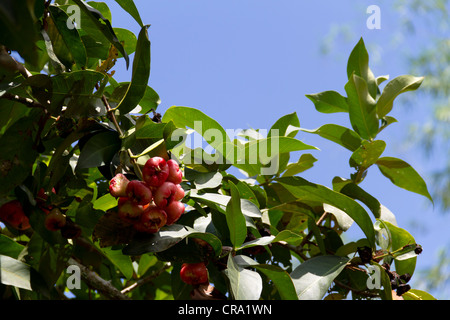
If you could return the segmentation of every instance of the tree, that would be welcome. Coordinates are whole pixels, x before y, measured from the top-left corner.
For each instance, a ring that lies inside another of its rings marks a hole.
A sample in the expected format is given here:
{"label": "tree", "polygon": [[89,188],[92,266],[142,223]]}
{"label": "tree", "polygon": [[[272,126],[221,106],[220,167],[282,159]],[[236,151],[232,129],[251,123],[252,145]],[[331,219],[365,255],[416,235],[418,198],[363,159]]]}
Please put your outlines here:
{"label": "tree", "polygon": [[[343,112],[349,115],[351,128],[330,123],[312,131],[301,127],[296,112],[278,118],[269,130],[245,130],[232,137],[219,123],[200,110],[188,107],[173,106],[162,115],[156,113],[160,97],[148,84],[150,72],[150,42],[147,30],[132,0],[116,0],[142,28],[137,37],[128,30],[112,28],[108,5],[99,2],[67,1],[9,1],[0,7],[2,34],[0,38],[1,54],[0,110],[6,115],[1,122],[0,218],[4,226],[0,235],[0,292],[4,299],[243,299],[286,300],[309,299],[433,299],[428,293],[410,288],[408,281],[414,274],[416,260],[422,249],[409,232],[397,225],[394,214],[360,186],[371,168],[376,167],[394,184],[432,200],[425,182],[406,161],[382,155],[387,143],[376,138],[378,134],[396,120],[389,115],[397,95],[419,88],[424,78],[406,75],[388,81],[387,77],[375,77],[369,67],[369,55],[361,38],[348,58],[345,97],[333,90],[307,95],[319,113]],[[349,163],[355,172],[349,177],[333,177],[331,188],[306,180],[298,175],[314,166],[315,158],[307,150],[317,149],[295,138],[299,131],[318,135],[339,144],[350,152]],[[120,83],[114,80],[114,67],[117,59],[125,59],[127,66],[134,51],[131,80]],[[360,240],[344,243],[343,236],[349,228],[360,228],[364,236]],[[190,148],[192,130],[204,139],[205,148]],[[248,178],[240,179],[229,173],[233,167],[247,173]],[[302,152],[298,158],[291,162],[293,152]],[[389,81],[382,91],[379,84]],[[179,165],[184,173],[180,182]],[[13,57],[20,56],[23,64]]]}

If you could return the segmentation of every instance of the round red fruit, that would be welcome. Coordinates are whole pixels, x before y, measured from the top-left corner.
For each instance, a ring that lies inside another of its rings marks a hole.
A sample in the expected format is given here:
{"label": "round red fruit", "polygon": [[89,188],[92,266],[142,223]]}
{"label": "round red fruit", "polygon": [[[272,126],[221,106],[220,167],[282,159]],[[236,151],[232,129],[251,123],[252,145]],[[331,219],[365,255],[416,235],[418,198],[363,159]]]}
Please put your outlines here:
{"label": "round red fruit", "polygon": [[150,203],[152,200],[152,193],[151,191],[144,182],[136,180],[133,180],[128,183],[126,190],[126,196],[134,201],[138,204],[140,205],[144,205]]}
{"label": "round red fruit", "polygon": [[167,216],[165,211],[161,209],[154,205],[149,205],[146,209],[142,214],[139,221],[134,224],[135,229],[140,232],[149,233],[155,233],[159,231],[161,227],[165,225],[167,221]]}
{"label": "round red fruit", "polygon": [[19,200],[13,200],[6,203],[0,207],[0,221],[6,223],[12,227],[19,230],[25,230],[30,228],[29,219],[25,214],[22,206]]}
{"label": "round red fruit", "polygon": [[51,231],[55,231],[59,230],[64,227],[66,223],[66,219],[65,215],[61,213],[61,211],[57,208],[53,208],[47,215],[44,223],[46,228]]}
{"label": "round red fruit", "polygon": [[176,201],[175,198],[176,195],[178,190],[176,185],[171,182],[164,182],[156,191],[154,197],[154,201],[157,206],[161,208],[165,208],[170,205],[173,201]]}
{"label": "round red fruit", "polygon": [[184,198],[185,194],[184,189],[180,186],[182,185],[177,184],[176,187],[177,188],[176,192],[174,196],[174,199],[178,201]]}
{"label": "round red fruit", "polygon": [[170,225],[177,221],[185,211],[185,207],[184,204],[178,201],[173,201],[171,204],[164,209],[167,215],[167,225]]}
{"label": "round red fruit", "polygon": [[156,187],[161,186],[167,179],[169,175],[169,167],[167,164],[166,160],[160,157],[153,157],[146,162],[142,171],[143,179],[149,186]]}
{"label": "round red fruit", "polygon": [[109,188],[110,194],[114,197],[125,197],[126,195],[126,189],[129,182],[125,175],[124,175],[120,173],[114,176],[110,181]]}
{"label": "round red fruit", "polygon": [[131,222],[138,221],[145,208],[143,205],[138,204],[132,200],[126,197],[120,197],[118,203],[118,216],[126,221]]}
{"label": "round red fruit", "polygon": [[171,159],[167,161],[167,164],[169,168],[169,174],[167,180],[167,181],[177,184],[181,183],[182,181],[183,174],[179,167],[178,163],[174,160]]}
{"label": "round red fruit", "polygon": [[184,263],[181,268],[180,273],[180,277],[182,281],[188,284],[193,285],[203,284],[208,282],[208,272],[206,266],[203,262],[199,263]]}

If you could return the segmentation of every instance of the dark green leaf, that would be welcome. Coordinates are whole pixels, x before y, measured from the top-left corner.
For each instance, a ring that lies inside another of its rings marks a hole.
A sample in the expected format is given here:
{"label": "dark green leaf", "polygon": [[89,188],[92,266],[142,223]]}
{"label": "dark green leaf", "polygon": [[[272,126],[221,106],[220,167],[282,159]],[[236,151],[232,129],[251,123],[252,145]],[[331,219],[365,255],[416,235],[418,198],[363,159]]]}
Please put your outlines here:
{"label": "dark green leaf", "polygon": [[27,0],[2,0],[0,3],[0,43],[13,51],[17,51],[29,64],[36,66],[38,62],[37,48],[36,43],[40,38],[37,19],[41,17],[36,17],[34,11],[34,6]]}
{"label": "dark green leaf", "polygon": [[126,61],[126,65],[128,69],[129,63],[129,58],[122,45],[118,39],[111,25],[110,21],[103,16],[100,11],[87,4],[81,0],[73,0],[79,7],[89,18],[95,25],[98,30],[106,37],[110,43],[116,47],[119,52],[123,55]]}
{"label": "dark green leaf", "polygon": [[38,154],[35,147],[33,137],[33,125],[40,116],[39,110],[35,110],[28,116],[23,118],[12,125],[0,138],[0,195],[4,195],[10,193],[13,189],[24,181],[31,172],[33,164]]}
{"label": "dark green leaf", "polygon": [[158,232],[144,237],[137,237],[124,248],[122,252],[127,255],[141,255],[150,252],[161,252],[167,250],[175,245],[179,242],[187,237],[192,238],[199,238],[209,243],[212,247],[216,255],[220,254],[222,245],[220,240],[212,234],[208,233],[199,232],[187,226],[176,224],[165,226]]}
{"label": "dark green leaf", "polygon": [[150,62],[151,58],[150,49],[150,43],[147,30],[149,26],[144,26],[139,33],[136,50],[133,62],[132,75],[132,79],[124,98],[122,99],[117,107],[123,115],[124,114],[128,113],[134,109],[145,95],[147,89],[147,85],[150,74]]}
{"label": "dark green leaf", "polygon": [[120,150],[121,146],[121,140],[120,140],[117,132],[113,131],[107,131],[96,134],[88,140],[81,150],[80,156],[78,160],[77,167],[79,169],[84,168],[88,168],[97,167],[109,164],[115,154]]}
{"label": "dark green leaf", "polygon": [[247,231],[246,222],[245,218],[241,210],[240,197],[239,192],[237,188],[231,180],[229,183],[231,194],[231,198],[226,207],[226,219],[228,227],[230,231],[230,239],[235,249],[236,248],[240,247],[244,242],[247,235]]}
{"label": "dark green leaf", "polygon": [[56,6],[52,5],[48,7],[54,24],[51,24],[52,28],[54,26],[56,30],[54,30],[51,33],[49,29],[49,35],[52,40],[53,47],[58,57],[60,57],[57,50],[66,50],[69,56],[73,58],[73,60],[79,68],[85,67],[87,62],[87,58],[86,51],[84,45],[76,28],[69,29],[67,26],[67,21],[69,17],[63,10]]}

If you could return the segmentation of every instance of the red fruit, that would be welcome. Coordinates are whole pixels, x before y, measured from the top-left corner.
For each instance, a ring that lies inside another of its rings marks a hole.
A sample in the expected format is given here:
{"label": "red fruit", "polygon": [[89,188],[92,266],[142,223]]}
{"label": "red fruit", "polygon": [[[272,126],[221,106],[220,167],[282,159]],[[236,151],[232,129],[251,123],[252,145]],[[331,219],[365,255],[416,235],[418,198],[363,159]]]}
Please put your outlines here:
{"label": "red fruit", "polygon": [[183,173],[182,172],[179,167],[178,163],[174,160],[171,159],[167,161],[167,164],[169,168],[169,174],[167,180],[167,181],[172,182],[175,184],[178,184],[182,182]]}
{"label": "red fruit", "polygon": [[29,219],[25,214],[23,210],[22,206],[19,200],[13,200],[0,207],[0,221],[6,223],[12,227],[19,230],[25,230],[30,228]]}
{"label": "red fruit", "polygon": [[109,188],[110,194],[114,197],[125,197],[126,195],[126,189],[129,182],[129,181],[124,174],[119,173],[114,177],[110,180]]}
{"label": "red fruit", "polygon": [[180,186],[182,185],[177,184],[177,186],[176,184],[177,190],[174,196],[174,199],[178,201],[184,198],[185,194],[184,189]]}
{"label": "red fruit", "polygon": [[171,204],[164,209],[167,215],[167,225],[170,225],[177,221],[184,212],[185,208],[184,204],[178,201],[173,201]]}
{"label": "red fruit", "polygon": [[130,199],[126,197],[120,197],[118,203],[118,213],[119,217],[129,222],[134,222],[138,220],[143,212],[144,212],[145,207],[142,205],[137,204],[137,203]]}
{"label": "red fruit", "polygon": [[193,285],[203,284],[208,282],[208,272],[206,266],[203,262],[199,263],[184,263],[181,268],[180,273],[180,277],[182,281],[188,284]]}
{"label": "red fruit", "polygon": [[164,209],[165,208],[170,205],[173,201],[176,201],[175,198],[176,195],[178,190],[176,185],[171,182],[164,182],[156,191],[155,195],[154,196],[154,201],[157,206]]}
{"label": "red fruit", "polygon": [[150,203],[152,200],[152,193],[151,191],[144,182],[136,180],[131,180],[128,184],[126,188],[126,196],[134,201],[138,204],[143,205]]}
{"label": "red fruit", "polygon": [[50,212],[46,217],[44,224],[47,229],[51,231],[55,231],[59,230],[65,226],[66,222],[66,218],[61,212],[58,208],[53,208]]}
{"label": "red fruit", "polygon": [[151,233],[155,233],[159,231],[161,227],[165,225],[167,220],[167,216],[165,211],[152,204],[153,205],[149,205],[141,215],[140,220],[134,224],[135,229],[140,232]]}
{"label": "red fruit", "polygon": [[161,186],[167,179],[169,175],[169,167],[164,159],[160,157],[153,157],[146,162],[142,171],[143,176],[143,180],[150,186],[155,187]]}

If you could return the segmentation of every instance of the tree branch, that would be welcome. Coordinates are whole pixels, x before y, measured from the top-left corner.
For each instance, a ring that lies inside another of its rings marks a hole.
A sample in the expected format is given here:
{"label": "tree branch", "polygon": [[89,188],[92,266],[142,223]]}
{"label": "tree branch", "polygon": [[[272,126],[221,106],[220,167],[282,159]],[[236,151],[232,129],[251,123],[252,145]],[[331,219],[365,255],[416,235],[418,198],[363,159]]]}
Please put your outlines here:
{"label": "tree branch", "polygon": [[71,257],[68,262],[69,264],[78,266],[81,272],[81,276],[88,286],[96,290],[104,295],[108,298],[114,300],[130,300],[132,299],[122,293],[109,282],[105,280],[85,266],[81,264]]}

